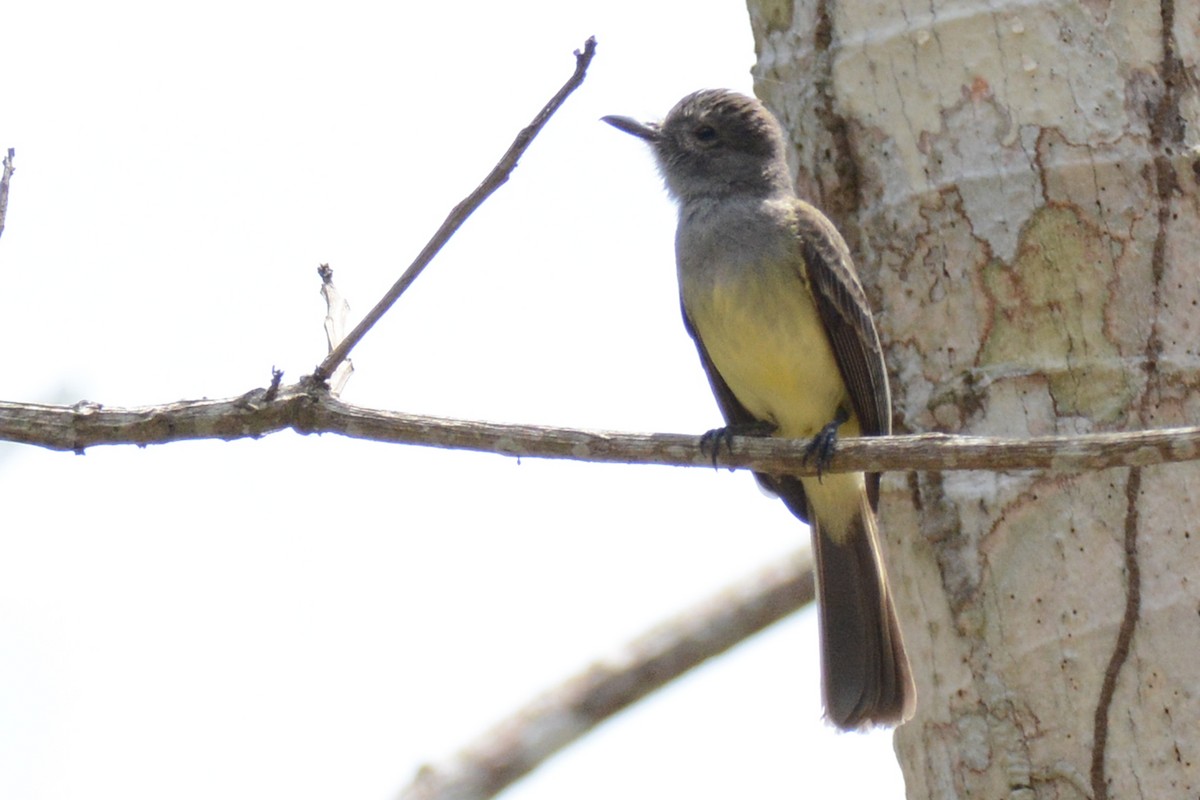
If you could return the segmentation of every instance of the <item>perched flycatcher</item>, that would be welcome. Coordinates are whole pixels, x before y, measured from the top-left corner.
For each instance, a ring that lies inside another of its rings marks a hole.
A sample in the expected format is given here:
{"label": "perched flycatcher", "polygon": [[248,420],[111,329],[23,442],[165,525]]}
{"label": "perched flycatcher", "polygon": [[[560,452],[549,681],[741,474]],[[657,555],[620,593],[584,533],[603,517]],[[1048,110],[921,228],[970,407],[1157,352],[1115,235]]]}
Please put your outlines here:
{"label": "perched flycatcher", "polygon": [[[891,401],[882,350],[869,307],[842,236],[822,213],[796,196],[788,171],[782,127],[758,100],[729,91],[708,89],[683,98],[660,125],[612,115],[603,121],[650,143],[669,192],[679,205],[676,251],[683,317],[728,426],[707,437],[714,447],[733,433],[814,439],[818,466],[831,456],[836,436],[885,435],[891,432]],[[829,720],[842,729],[899,724],[914,711],[915,692],[881,557],[875,518],[879,487],[879,474],[852,473],[807,477],[755,474],[760,483],[781,498],[793,514],[811,526],[816,559],[825,708]]]}

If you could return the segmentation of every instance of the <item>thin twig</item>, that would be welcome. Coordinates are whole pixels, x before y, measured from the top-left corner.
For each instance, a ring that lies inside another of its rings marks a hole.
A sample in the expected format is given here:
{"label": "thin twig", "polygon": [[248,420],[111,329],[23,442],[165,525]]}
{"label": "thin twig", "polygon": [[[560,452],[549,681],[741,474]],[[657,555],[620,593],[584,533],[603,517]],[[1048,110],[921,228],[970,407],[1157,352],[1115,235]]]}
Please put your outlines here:
{"label": "thin twig", "polygon": [[612,657],[601,660],[530,703],[438,765],[425,765],[399,797],[403,800],[483,800],[492,797],[606,719],[708,659],[718,655],[813,600],[814,584],[811,555],[805,550],[763,569],[635,640]]}
{"label": "thin twig", "polygon": [[[345,337],[346,320],[349,314],[349,306],[333,282],[333,271],[328,264],[321,264],[317,270],[322,281],[321,292],[326,304],[327,311],[324,326],[329,350],[332,353],[336,347]],[[335,396],[339,395],[354,371],[352,361],[346,359],[336,367],[330,375],[328,382],[331,394]]]}
{"label": "thin twig", "polygon": [[589,37],[582,51],[575,51],[576,67],[573,75],[543,108],[528,126],[519,133],[508,150],[480,185],[453,209],[441,226],[410,266],[377,304],[333,350],[315,370],[312,377],[317,383],[324,383],[352,349],[391,307],[465,221],[491,194],[508,180],[519,159],[542,128],[573,91],[583,82],[589,65],[595,54],[596,42],[594,37]]}
{"label": "thin twig", "polygon": [[4,230],[11,178],[15,170],[13,164],[13,160],[15,156],[15,148],[8,148],[7,153],[2,163],[2,172],[0,172],[0,236]]}
{"label": "thin twig", "polygon": [[[0,402],[0,440],[78,452],[95,445],[135,444],[140,446],[185,440],[257,438],[286,428],[302,433],[334,433],[358,439],[494,453],[508,456],[565,459],[592,462],[712,467],[711,457],[700,451],[698,435],[648,434],[497,423],[426,416],[365,408],[345,403],[329,394],[291,385],[268,397],[261,389],[233,399],[188,401],[136,408],[109,408],[86,402],[68,406]],[[1200,459],[1200,426],[1135,432],[1001,439],[929,433],[920,435],[840,439],[827,472],[864,471],[1039,470],[1070,472],[1125,466],[1140,466]],[[801,475],[815,474],[815,466],[803,463],[808,441],[737,436],[719,452],[718,463],[722,467]]]}

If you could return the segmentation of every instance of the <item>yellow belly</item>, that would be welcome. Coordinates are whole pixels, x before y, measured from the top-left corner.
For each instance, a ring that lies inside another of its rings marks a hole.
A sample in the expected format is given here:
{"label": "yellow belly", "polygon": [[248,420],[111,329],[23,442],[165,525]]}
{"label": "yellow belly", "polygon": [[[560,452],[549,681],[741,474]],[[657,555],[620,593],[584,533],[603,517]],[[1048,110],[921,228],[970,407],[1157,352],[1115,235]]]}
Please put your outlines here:
{"label": "yellow belly", "polygon": [[[808,289],[795,276],[786,281],[741,280],[708,287],[701,297],[686,298],[689,316],[714,365],[737,398],[754,417],[776,423],[779,436],[810,437],[833,419],[839,405],[846,405],[846,390],[831,347]],[[843,434],[854,435],[858,431],[842,430]],[[772,288],[761,284],[780,283]]]}

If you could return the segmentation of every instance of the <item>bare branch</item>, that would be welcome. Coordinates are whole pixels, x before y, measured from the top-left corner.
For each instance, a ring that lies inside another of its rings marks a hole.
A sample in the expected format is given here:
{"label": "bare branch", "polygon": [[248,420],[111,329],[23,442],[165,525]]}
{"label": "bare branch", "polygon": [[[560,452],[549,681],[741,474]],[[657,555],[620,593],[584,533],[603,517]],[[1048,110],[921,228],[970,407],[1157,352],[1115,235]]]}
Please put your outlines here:
{"label": "bare branch", "polygon": [[[291,385],[271,393],[259,388],[235,399],[189,401],[125,409],[84,402],[71,406],[0,402],[0,440],[79,452],[90,446],[121,444],[149,445],[185,440],[257,438],[286,428],[302,433],[333,433],[359,439],[495,453],[500,455],[614,463],[712,467],[711,457],[701,452],[698,435],[640,434],[442,418],[365,408],[343,403],[325,389]],[[840,440],[827,472],[863,471],[1044,470],[1063,472],[1200,460],[1200,426],[1150,431],[1009,439],[928,434]],[[815,475],[814,467],[803,463],[808,440],[733,437],[728,449],[723,448],[717,460],[721,467],[800,475]]]}
{"label": "bare branch", "polygon": [[410,266],[377,304],[322,362],[313,373],[313,379],[321,384],[327,381],[333,371],[347,356],[350,351],[407,289],[462,224],[491,194],[508,180],[519,159],[545,124],[575,89],[583,82],[588,67],[595,54],[596,42],[594,37],[589,37],[582,51],[575,51],[576,67],[574,73],[537,115],[530,124],[519,133],[505,154],[479,186],[453,209],[441,226]]}
{"label": "bare branch", "polygon": [[762,570],[633,641],[620,652],[598,662],[537,698],[441,764],[424,766],[400,796],[401,800],[480,800],[494,796],[556,752],[586,734],[599,723],[710,658],[721,653],[813,600],[814,582],[810,552],[803,551]]}

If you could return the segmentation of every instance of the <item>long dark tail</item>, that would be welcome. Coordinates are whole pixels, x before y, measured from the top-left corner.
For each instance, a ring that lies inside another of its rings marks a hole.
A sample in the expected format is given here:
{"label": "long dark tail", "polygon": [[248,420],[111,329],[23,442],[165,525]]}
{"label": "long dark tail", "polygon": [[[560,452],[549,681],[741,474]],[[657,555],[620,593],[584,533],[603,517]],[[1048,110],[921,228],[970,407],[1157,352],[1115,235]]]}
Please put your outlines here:
{"label": "long dark tail", "polygon": [[910,717],[915,707],[916,693],[880,555],[874,518],[864,498],[861,508],[842,537],[836,538],[824,532],[814,514],[811,523],[816,561],[823,668],[823,690],[827,717],[839,728],[850,730],[879,725],[896,725]]}

